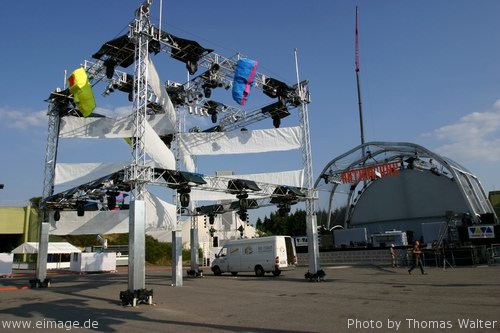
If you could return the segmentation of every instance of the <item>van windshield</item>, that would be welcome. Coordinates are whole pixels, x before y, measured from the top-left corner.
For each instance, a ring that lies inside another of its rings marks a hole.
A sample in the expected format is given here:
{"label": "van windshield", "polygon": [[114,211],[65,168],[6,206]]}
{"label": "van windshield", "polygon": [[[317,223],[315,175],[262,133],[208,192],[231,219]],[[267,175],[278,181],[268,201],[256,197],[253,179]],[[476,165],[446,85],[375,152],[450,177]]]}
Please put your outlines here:
{"label": "van windshield", "polygon": [[227,248],[225,247],[223,247],[218,254],[219,257],[227,256]]}

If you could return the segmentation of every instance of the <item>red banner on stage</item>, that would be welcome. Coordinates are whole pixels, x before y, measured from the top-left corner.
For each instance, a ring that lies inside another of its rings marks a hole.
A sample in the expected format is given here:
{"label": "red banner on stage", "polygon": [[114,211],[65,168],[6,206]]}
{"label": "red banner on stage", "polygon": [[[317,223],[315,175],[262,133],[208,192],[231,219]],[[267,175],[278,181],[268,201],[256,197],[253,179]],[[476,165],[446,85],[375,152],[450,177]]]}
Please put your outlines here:
{"label": "red banner on stage", "polygon": [[346,171],[341,174],[341,179],[343,184],[349,183],[353,184],[357,183],[361,181],[372,180],[383,177],[395,175],[399,174],[399,162],[388,163],[379,165],[371,166],[363,168]]}

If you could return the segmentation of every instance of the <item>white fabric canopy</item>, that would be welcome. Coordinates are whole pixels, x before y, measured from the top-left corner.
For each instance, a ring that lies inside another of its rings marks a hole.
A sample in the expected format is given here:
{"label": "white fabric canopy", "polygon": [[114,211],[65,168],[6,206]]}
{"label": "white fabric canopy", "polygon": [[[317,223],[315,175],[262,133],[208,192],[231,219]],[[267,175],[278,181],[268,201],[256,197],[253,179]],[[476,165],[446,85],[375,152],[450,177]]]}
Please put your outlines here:
{"label": "white fabric canopy", "polygon": [[145,134],[144,139],[146,143],[144,148],[146,153],[155,163],[157,165],[162,168],[176,170],[176,161],[174,156],[172,152],[161,139],[152,127],[147,122],[145,125]]}
{"label": "white fabric canopy", "polygon": [[[122,138],[132,137],[133,121],[133,116],[114,118],[88,118],[67,116],[61,118],[60,132],[59,136],[64,139],[71,138],[101,139]],[[167,114],[146,115],[148,122],[158,135],[165,135],[174,133],[175,129],[175,122],[173,125]]]}
{"label": "white fabric canopy", "polygon": [[302,136],[300,127],[287,127],[282,128],[246,131],[216,132],[206,132],[181,133],[179,136],[180,148],[190,155],[210,155],[233,154],[258,153],[266,152],[283,151],[298,149],[301,147]]}
{"label": "white fabric canopy", "polygon": [[175,128],[176,120],[176,115],[174,107],[165,88],[164,84],[160,80],[159,76],[153,63],[150,56],[148,56],[148,82],[154,93],[158,98],[158,102],[161,106],[167,117],[172,128]]}
{"label": "white fabric canopy", "polygon": [[[66,254],[78,252],[77,253],[83,252],[80,249],[67,242],[48,242],[48,254]],[[38,253],[38,248],[39,242],[26,242],[11,251],[11,253],[18,254],[34,254]]]}
{"label": "white fabric canopy", "polygon": [[57,163],[55,170],[55,179],[54,186],[61,186],[75,187],[95,180],[118,171],[124,168],[130,164],[130,162],[124,163]]}
{"label": "white fabric canopy", "polygon": [[[53,214],[50,215],[50,228],[49,233],[55,235],[73,235],[96,234],[128,233],[129,227],[129,210],[119,210],[115,211],[85,211],[84,216],[77,216],[76,211],[60,211],[60,221],[53,221]],[[176,206],[168,203],[154,196],[150,192],[145,192],[146,213],[146,231],[163,230],[171,230],[175,227],[176,215]]]}
{"label": "white fabric canopy", "polygon": [[[146,122],[145,127],[145,133],[144,137],[145,143],[145,152],[155,163],[159,167],[167,169],[176,169],[176,163],[174,155],[161,139],[149,122]],[[122,120],[127,119],[130,123],[130,119],[128,116],[127,118],[123,118],[115,124],[119,123],[124,126],[120,132],[123,137],[131,137],[131,130],[128,129],[130,124]],[[89,136],[81,135],[74,132],[71,137],[76,138],[89,138]],[[62,121],[67,118],[72,118],[71,122],[75,119],[89,119],[87,118],[64,117],[60,120]],[[73,178],[75,177],[77,170],[82,171],[82,168],[78,168],[73,171],[65,171],[74,173]],[[79,120],[74,122],[77,123],[81,121]],[[123,134],[128,133],[128,136]]]}

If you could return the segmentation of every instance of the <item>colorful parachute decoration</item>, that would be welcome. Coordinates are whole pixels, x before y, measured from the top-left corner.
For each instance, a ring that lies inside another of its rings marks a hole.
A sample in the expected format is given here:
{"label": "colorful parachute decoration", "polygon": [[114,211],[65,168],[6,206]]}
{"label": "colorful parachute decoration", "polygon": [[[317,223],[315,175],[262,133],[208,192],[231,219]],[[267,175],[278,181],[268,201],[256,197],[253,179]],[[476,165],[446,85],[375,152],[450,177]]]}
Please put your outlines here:
{"label": "colorful parachute decoration", "polygon": [[96,106],[94,97],[91,86],[84,68],[80,67],[71,74],[68,79],[70,93],[73,95],[74,101],[78,109],[84,117],[88,117],[92,113]]}
{"label": "colorful parachute decoration", "polygon": [[258,63],[254,60],[243,58],[238,60],[236,67],[235,72],[233,83],[232,94],[234,100],[240,105],[244,105],[250,91],[256,71]]}

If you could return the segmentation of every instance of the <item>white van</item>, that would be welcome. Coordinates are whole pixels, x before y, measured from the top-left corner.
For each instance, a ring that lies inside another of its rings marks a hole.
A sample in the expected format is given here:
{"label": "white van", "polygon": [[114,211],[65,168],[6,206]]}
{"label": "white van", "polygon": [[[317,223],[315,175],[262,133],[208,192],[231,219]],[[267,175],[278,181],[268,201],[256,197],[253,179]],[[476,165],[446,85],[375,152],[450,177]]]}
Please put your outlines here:
{"label": "white van", "polygon": [[296,267],[297,260],[295,247],[292,238],[288,236],[271,236],[266,237],[229,241],[225,244],[212,262],[211,269],[215,276],[227,272],[231,272],[234,276],[239,272],[255,272],[256,276],[262,277],[267,273],[271,273],[275,276],[279,276],[283,270],[292,270]]}

